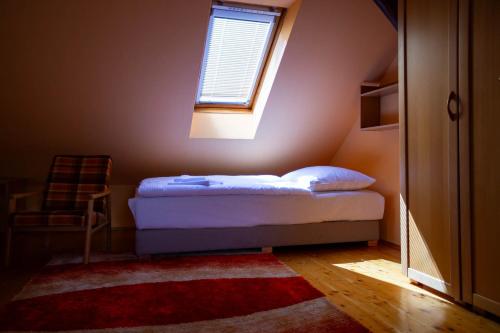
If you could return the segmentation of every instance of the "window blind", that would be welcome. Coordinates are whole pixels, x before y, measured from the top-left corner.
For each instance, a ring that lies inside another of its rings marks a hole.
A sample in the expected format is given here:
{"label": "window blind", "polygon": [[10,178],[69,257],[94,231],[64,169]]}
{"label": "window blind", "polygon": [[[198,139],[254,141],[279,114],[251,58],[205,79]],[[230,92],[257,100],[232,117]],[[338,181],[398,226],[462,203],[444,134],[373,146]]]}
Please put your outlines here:
{"label": "window blind", "polygon": [[257,85],[257,81],[263,68],[266,55],[270,45],[276,18],[279,13],[253,10],[247,10],[237,7],[230,7],[214,6],[211,15],[197,97],[197,104],[226,104],[248,106],[251,102],[252,97]]}

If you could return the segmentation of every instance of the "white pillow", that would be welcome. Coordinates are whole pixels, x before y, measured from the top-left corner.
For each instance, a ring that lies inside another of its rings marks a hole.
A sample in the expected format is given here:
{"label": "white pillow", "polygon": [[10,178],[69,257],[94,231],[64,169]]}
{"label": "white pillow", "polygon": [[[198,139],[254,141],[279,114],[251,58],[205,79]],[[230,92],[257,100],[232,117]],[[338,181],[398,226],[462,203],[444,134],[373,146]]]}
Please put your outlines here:
{"label": "white pillow", "polygon": [[288,173],[281,177],[283,180],[305,183],[309,182],[309,188],[313,191],[355,190],[367,188],[375,182],[375,179],[353,170],[338,167],[326,166],[314,166],[304,168]]}

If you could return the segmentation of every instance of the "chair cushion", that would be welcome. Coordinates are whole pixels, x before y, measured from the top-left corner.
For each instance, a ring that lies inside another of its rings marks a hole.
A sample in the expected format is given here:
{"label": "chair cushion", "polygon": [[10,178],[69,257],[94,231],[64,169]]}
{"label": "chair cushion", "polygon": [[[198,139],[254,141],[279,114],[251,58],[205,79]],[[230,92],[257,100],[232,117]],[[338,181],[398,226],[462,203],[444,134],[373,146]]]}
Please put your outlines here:
{"label": "chair cushion", "polygon": [[[54,157],[49,176],[43,206],[43,210],[79,210],[86,209],[88,201],[89,195],[102,192],[108,189],[112,163],[110,156],[105,155],[87,156],[59,155]],[[97,200],[94,204],[94,209],[100,212],[104,212],[103,200]]]}
{"label": "chair cushion", "polygon": [[[20,212],[12,215],[11,225],[15,227],[44,226],[85,226],[85,211],[39,211],[35,212]],[[104,220],[104,215],[99,213],[94,213],[92,219],[92,225],[96,225],[98,219],[99,221]]]}

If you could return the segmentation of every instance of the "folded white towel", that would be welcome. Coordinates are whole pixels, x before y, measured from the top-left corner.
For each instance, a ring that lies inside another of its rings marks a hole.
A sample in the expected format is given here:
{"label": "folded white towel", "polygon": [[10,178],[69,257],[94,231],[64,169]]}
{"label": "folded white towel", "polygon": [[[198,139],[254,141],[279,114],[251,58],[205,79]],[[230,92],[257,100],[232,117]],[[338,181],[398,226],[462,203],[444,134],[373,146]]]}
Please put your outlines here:
{"label": "folded white towel", "polygon": [[174,182],[169,182],[168,185],[182,186],[189,185],[197,185],[208,186],[210,185],[210,181],[206,180],[202,180],[184,181],[178,182],[174,180]]}
{"label": "folded white towel", "polygon": [[174,182],[178,183],[191,182],[204,181],[208,181],[206,177],[182,177],[180,178],[176,178],[175,177]]}

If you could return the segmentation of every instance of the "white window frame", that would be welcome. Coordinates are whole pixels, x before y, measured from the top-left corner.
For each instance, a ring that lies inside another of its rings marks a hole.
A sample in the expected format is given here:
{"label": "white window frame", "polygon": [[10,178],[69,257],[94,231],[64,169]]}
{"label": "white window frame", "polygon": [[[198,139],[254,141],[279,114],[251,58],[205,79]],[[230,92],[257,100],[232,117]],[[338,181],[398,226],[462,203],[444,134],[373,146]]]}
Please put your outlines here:
{"label": "white window frame", "polygon": [[[267,63],[269,60],[272,46],[275,42],[280,17],[282,13],[281,9],[255,6],[249,6],[242,4],[235,4],[233,3],[225,5],[218,2],[212,5],[207,34],[206,37],[200,75],[196,97],[195,108],[206,108],[251,109]],[[270,23],[271,27],[264,49],[265,50],[259,62],[256,78],[252,84],[251,93],[248,103],[233,103],[220,101],[212,102],[199,102],[201,95],[206,66],[206,59],[208,55],[208,48],[213,27],[213,21],[215,17],[229,18],[243,20]]]}

